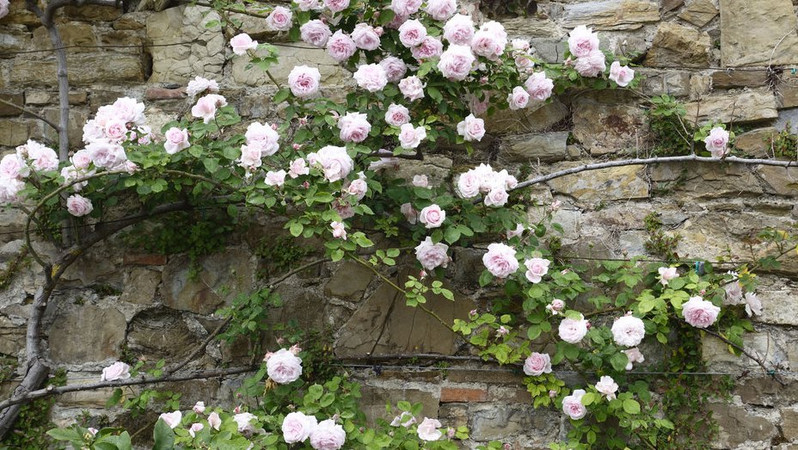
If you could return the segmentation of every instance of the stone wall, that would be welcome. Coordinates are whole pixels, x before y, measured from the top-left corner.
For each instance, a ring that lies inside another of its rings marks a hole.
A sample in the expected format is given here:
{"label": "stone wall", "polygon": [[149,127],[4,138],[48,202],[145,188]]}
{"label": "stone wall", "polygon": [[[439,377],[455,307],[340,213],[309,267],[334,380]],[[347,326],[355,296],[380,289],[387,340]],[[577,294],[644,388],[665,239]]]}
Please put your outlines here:
{"label": "stone wall", "polygon": [[[792,0],[565,0],[538,2],[535,17],[504,19],[511,37],[528,38],[543,60],[561,61],[569,29],[583,23],[599,31],[603,47],[615,52],[640,55],[643,96],[670,94],[685,102],[690,122],[718,120],[744,127],[736,147],[756,156],[772,155],[764,139],[778,130],[798,126],[798,77],[791,68],[798,63],[798,24]],[[151,360],[180,358],[221,322],[211,314],[238,293],[258,287],[269,261],[256,255],[262,237],[279,233],[280,225],[255,223],[245,235],[232,237],[227,251],[201,259],[199,276],[190,278],[188,256],[144,254],[117,241],[95,249],[71,270],[46,315],[51,363],[67,369],[70,381],[96,380],[101,369],[128,351]],[[788,229],[798,222],[798,168],[689,164],[618,167],[555,180],[533,191],[542,202],[563,201],[555,219],[564,226],[563,254],[594,258],[644,255],[647,236],[642,218],[657,211],[668,232],[683,235],[676,252],[684,258],[750,260],[753,256],[745,239],[765,226]],[[70,141],[78,146],[83,122],[100,106],[124,95],[146,100],[154,130],[188,105],[182,88],[194,74],[217,79],[244,119],[256,119],[276,114],[268,96],[274,91],[262,72],[248,69],[241,58],[232,58],[221,29],[203,26],[216,15],[192,6],[123,14],[114,8],[65,8],[56,19],[68,51],[70,91]],[[441,151],[422,162],[409,162],[401,166],[403,176],[426,173],[440,183],[450,170],[490,161],[517,174],[522,170],[543,173],[610,156],[646,154],[652,145],[641,97],[620,90],[564,97],[521,115],[498,115],[489,125],[499,151],[483,148],[467,161],[462,154]],[[545,448],[546,443],[564,435],[567,422],[559,412],[532,409],[518,370],[498,368],[467,360],[444,365],[414,362],[413,369],[396,367],[401,361],[350,369],[364,384],[366,409],[379,416],[387,400],[423,401],[426,414],[451,425],[469,425],[474,443],[500,438],[515,448]],[[770,364],[785,369],[786,386],[778,385],[749,361],[728,355],[725,345],[708,336],[702,345],[710,370],[741,375],[730,401],[712,406],[721,428],[716,448],[798,450],[798,375],[798,324],[798,255],[790,254],[778,272],[763,274],[759,293],[765,313],[755,318],[756,330],[746,336],[746,346]],[[329,330],[335,339],[334,352],[339,358],[406,353],[468,354],[461,343],[423,313],[404,307],[402,297],[353,263],[322,264],[292,276],[279,288],[286,305],[273,313],[273,321],[297,318],[303,327]],[[19,0],[11,0],[11,14],[0,21],[0,97],[51,119],[58,117],[54,59],[46,33]],[[33,263],[0,296],[0,353],[17,357],[24,351],[24,326],[32,296],[41,280]],[[476,283],[481,250],[458,249],[447,277],[456,288],[456,302],[433,298],[432,305],[444,319],[463,318],[484,293]],[[280,45],[281,62],[271,73],[281,80],[295,64],[320,65],[324,85],[332,92],[350,84],[349,76],[322,52],[307,47]],[[54,141],[56,136],[41,121],[0,103],[0,151],[9,151],[30,137]],[[56,423],[68,423],[83,410],[101,415],[108,392],[86,392],[61,396],[54,413]],[[198,400],[231,404],[239,378],[194,383],[190,388],[181,387],[186,406]],[[20,247],[25,215],[8,209],[0,214],[0,266],[8,265]],[[212,345],[196,366],[208,367],[246,361],[247,348]],[[259,20],[242,16],[244,30],[260,40],[275,41]],[[389,275],[399,278],[413,269],[409,263]]]}

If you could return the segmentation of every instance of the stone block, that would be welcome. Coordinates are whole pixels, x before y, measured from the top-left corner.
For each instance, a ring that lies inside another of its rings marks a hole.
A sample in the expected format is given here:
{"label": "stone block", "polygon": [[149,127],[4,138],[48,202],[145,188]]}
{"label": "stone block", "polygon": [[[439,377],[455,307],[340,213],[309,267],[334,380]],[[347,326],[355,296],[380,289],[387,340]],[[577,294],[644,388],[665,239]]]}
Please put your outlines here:
{"label": "stone block", "polygon": [[769,166],[759,166],[757,171],[762,179],[768,186],[767,192],[790,197],[798,197],[798,168],[792,167],[788,168]]}
{"label": "stone block", "polygon": [[685,103],[686,118],[690,123],[697,120],[699,124],[711,122],[736,123],[762,121],[779,117],[775,95],[766,88],[758,88],[735,93],[719,93],[708,95],[696,101]]}
{"label": "stone block", "polygon": [[778,430],[772,421],[771,414],[759,414],[748,410],[743,406],[724,404],[711,404],[709,408],[713,413],[712,417],[718,424],[720,429],[717,444],[722,448],[769,448],[770,441],[778,435]]}
{"label": "stone block", "polygon": [[186,98],[186,91],[185,87],[182,87],[173,89],[158,87],[149,87],[145,92],[145,100],[163,100],[182,99]]}
{"label": "stone block", "polygon": [[624,0],[620,1],[610,0],[594,1],[565,5],[563,20],[563,26],[567,28],[574,28],[579,25],[585,25],[590,26],[597,30],[623,30],[640,29],[644,24],[660,21],[659,7],[657,2],[642,0]]}
{"label": "stone block", "polygon": [[691,73],[686,71],[653,69],[643,67],[635,69],[637,74],[643,77],[641,88],[646,94],[653,95],[660,95],[685,96],[690,93],[690,83]]}
{"label": "stone block", "polygon": [[504,150],[501,155],[510,161],[519,162],[533,162],[542,161],[547,162],[564,160],[568,158],[567,143],[569,132],[564,131],[562,132],[557,132],[537,134],[531,134],[509,137],[504,140]]}
{"label": "stone block", "polygon": [[393,383],[389,381],[384,383],[375,383],[372,378],[361,380],[363,384],[361,388],[362,397],[359,401],[359,405],[366,415],[368,422],[372,424],[380,418],[390,422],[395,416],[400,414],[394,407],[393,414],[386,413],[386,403],[395,406],[400,401],[407,401],[411,403],[419,403],[423,404],[422,417],[438,417],[439,409],[438,395],[436,385],[418,386],[409,386],[402,383]]}
{"label": "stone block", "polygon": [[156,291],[161,279],[161,273],[156,271],[143,268],[135,268],[125,274],[124,285],[123,291],[119,298],[119,301],[133,303],[143,305],[149,305],[155,302]]}
{"label": "stone block", "polygon": [[711,43],[709,36],[706,32],[701,32],[692,28],[669,22],[664,22],[659,25],[653,41],[652,46],[647,55],[644,64],[653,67],[681,67],[700,68],[708,66]]}
{"label": "stone block", "polygon": [[363,294],[371,281],[375,276],[372,271],[354,262],[349,261],[341,265],[335,272],[326,284],[324,290],[325,295],[349,300],[358,301],[362,299]]}
{"label": "stone block", "polygon": [[736,136],[734,142],[734,149],[741,151],[749,155],[757,157],[767,157],[771,154],[769,141],[771,137],[778,133],[777,129],[773,127],[766,127],[750,131]]}
{"label": "stone block", "polygon": [[798,24],[791,0],[720,0],[721,22],[721,62],[724,67],[782,65],[798,64],[798,35],[795,31]]}
{"label": "stone block", "polygon": [[[139,82],[144,80],[144,65],[141,56],[113,52],[99,53],[68,54],[67,62],[69,81],[72,86],[81,85],[89,85],[94,83],[105,82],[119,83],[124,82]],[[37,86],[51,86],[56,78],[56,65],[54,59],[50,58],[33,59],[16,57],[10,71],[10,81],[14,84]]]}
{"label": "stone block", "polygon": [[781,428],[783,431],[784,438],[789,441],[798,442],[798,407],[792,407],[788,408],[782,408],[780,411],[782,419]]}
{"label": "stone block", "polygon": [[162,254],[153,253],[151,254],[146,254],[126,253],[123,257],[123,264],[126,265],[155,266],[161,266],[167,264],[167,256]]}
{"label": "stone block", "polygon": [[445,386],[441,388],[440,399],[440,403],[476,403],[488,401],[488,393],[487,386],[472,387]]}
{"label": "stone block", "polygon": [[43,123],[37,119],[0,119],[0,146],[15,147],[26,143],[29,138],[34,138],[41,137]]}
{"label": "stone block", "polygon": [[773,378],[766,375],[760,371],[752,378],[747,378],[741,382],[738,382],[735,391],[740,397],[743,403],[753,405],[758,405],[770,407],[782,404],[793,404],[798,396],[798,381],[790,378],[782,379],[783,385]]}
{"label": "stone block", "polygon": [[82,305],[71,305],[59,311],[47,334],[49,345],[50,357],[54,362],[69,364],[77,364],[90,361],[100,361],[118,357],[120,348],[125,339],[126,323],[124,315],[117,310],[102,308],[89,304]]}
{"label": "stone block", "polygon": [[794,74],[790,71],[785,70],[779,77],[779,82],[776,87],[776,91],[779,102],[779,106],[782,108],[793,108],[798,107],[798,73]]}
{"label": "stone block", "polygon": [[0,315],[0,354],[11,355],[16,355],[25,348],[25,340],[26,328],[23,323],[17,323],[4,315]]}
{"label": "stone block", "polygon": [[[0,94],[0,100],[11,103],[20,107],[24,107],[24,95],[20,93],[21,94]],[[0,117],[6,117],[19,116],[22,112],[20,109],[5,103],[0,103]]]}
{"label": "stone block", "polygon": [[507,110],[501,110],[490,116],[485,119],[485,127],[492,134],[513,134],[545,131],[549,130],[568,117],[570,113],[568,107],[555,98],[551,101],[538,105],[531,105],[527,108],[515,111]]}
{"label": "stone block", "polygon": [[103,22],[112,21],[120,17],[123,13],[120,3],[120,7],[112,6],[98,6],[94,5],[90,6],[68,6],[64,7],[63,12],[64,16],[73,19],[91,22]]}
{"label": "stone block", "polygon": [[117,30],[141,30],[146,28],[146,21],[150,14],[149,12],[131,12],[123,15],[113,22],[113,28]]}
{"label": "stone block", "polygon": [[41,22],[34,12],[27,10],[25,2],[14,1],[9,3],[9,12],[4,18],[0,19],[0,24],[18,24],[28,26],[41,26]]}
{"label": "stone block", "polygon": [[644,112],[641,108],[622,104],[607,104],[599,100],[583,96],[575,101],[573,107],[573,125],[572,132],[578,142],[593,155],[600,155],[619,152],[638,148],[644,137],[646,120]]}
{"label": "stone block", "polygon": [[[67,133],[71,149],[81,148],[84,145],[82,141],[83,131],[83,126],[89,118],[87,111],[73,108],[69,108],[69,119]],[[59,123],[60,115],[60,110],[57,108],[45,108],[42,115],[53,123]],[[45,138],[52,142],[58,142],[58,133],[51,127],[47,126],[45,129]]]}
{"label": "stone block", "polygon": [[[571,177],[563,177],[549,181],[548,185],[557,193],[565,194],[574,197],[579,203],[594,203],[605,201],[646,198],[649,196],[648,183],[643,176],[646,167],[639,165],[627,166],[597,170]],[[570,167],[571,165],[560,167],[563,168]]]}
{"label": "stone block", "polygon": [[[96,52],[97,48],[91,48],[97,45],[97,41],[95,32],[91,24],[82,22],[64,22],[56,25],[64,45],[70,47],[66,53],[75,53]],[[39,50],[51,50],[53,47],[48,30],[44,27],[39,27],[34,30],[31,43],[32,49]],[[44,52],[41,55],[51,56],[50,52]]]}
{"label": "stone block", "polygon": [[765,70],[731,70],[719,71],[713,72],[711,76],[712,80],[712,87],[716,89],[725,89],[743,87],[761,87],[766,85],[767,81],[767,74]]}
{"label": "stone block", "polygon": [[16,52],[26,51],[30,49],[31,34],[24,25],[10,23],[6,25],[0,25],[0,58],[4,59],[14,57]]}
{"label": "stone block", "polygon": [[545,408],[535,409],[531,405],[511,405],[503,404],[499,409],[493,404],[486,404],[470,408],[471,420],[471,438],[478,441],[499,440],[505,440],[510,437],[522,434],[527,435],[534,440],[531,444],[544,445],[548,442],[555,440],[559,429],[559,413]]}
{"label": "stone block", "polygon": [[199,334],[188,326],[181,313],[164,307],[159,307],[139,312],[130,322],[127,335],[127,347],[138,356],[155,361],[163,358],[169,361],[176,361],[188,355],[202,340],[203,336]]}
{"label": "stone block", "polygon": [[679,18],[700,28],[704,27],[718,15],[718,10],[712,0],[691,0],[678,15]]}

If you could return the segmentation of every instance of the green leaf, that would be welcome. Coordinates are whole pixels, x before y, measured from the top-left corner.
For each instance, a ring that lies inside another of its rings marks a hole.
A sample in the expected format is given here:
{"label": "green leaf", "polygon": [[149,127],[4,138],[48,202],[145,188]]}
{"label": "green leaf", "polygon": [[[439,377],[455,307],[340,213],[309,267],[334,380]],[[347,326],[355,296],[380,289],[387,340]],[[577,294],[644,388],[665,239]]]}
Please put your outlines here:
{"label": "green leaf", "polygon": [[297,222],[294,222],[290,224],[289,230],[292,236],[297,237],[301,234],[304,228],[304,227],[301,223]]}
{"label": "green leaf", "polygon": [[47,434],[56,440],[61,441],[82,441],[82,435],[76,429],[72,428],[64,429],[61,428],[51,429],[52,430],[47,431]]}
{"label": "green leaf", "polygon": [[487,270],[483,270],[479,278],[479,283],[480,287],[483,287],[487,285],[492,281],[493,277],[493,275]]}
{"label": "green leaf", "polygon": [[619,351],[610,357],[610,363],[616,371],[624,371],[626,366],[628,363],[628,356],[624,353]]}
{"label": "green leaf", "polygon": [[280,103],[289,98],[290,92],[288,89],[282,89],[277,92],[273,98],[273,102],[276,103]]}
{"label": "green leaf", "polygon": [[106,404],[106,408],[109,408],[119,403],[123,393],[121,388],[116,388],[110,398],[107,400]]}
{"label": "green leaf", "polygon": [[212,173],[216,172],[219,167],[219,163],[218,159],[214,158],[207,158],[202,160],[205,167],[208,172]]}
{"label": "green leaf", "polygon": [[454,226],[450,226],[445,230],[444,235],[444,240],[450,244],[454,244],[460,237],[461,232],[458,228]]}
{"label": "green leaf", "polygon": [[170,450],[174,449],[175,436],[172,430],[163,419],[158,419],[154,428],[153,435],[154,443],[153,450]]}
{"label": "green leaf", "polygon": [[627,399],[623,401],[623,410],[629,414],[636,414],[640,413],[640,405],[636,400],[632,399]]}
{"label": "green leaf", "polygon": [[585,406],[589,406],[591,404],[600,400],[600,395],[597,394],[592,392],[588,392],[583,395],[581,399],[581,403]]}

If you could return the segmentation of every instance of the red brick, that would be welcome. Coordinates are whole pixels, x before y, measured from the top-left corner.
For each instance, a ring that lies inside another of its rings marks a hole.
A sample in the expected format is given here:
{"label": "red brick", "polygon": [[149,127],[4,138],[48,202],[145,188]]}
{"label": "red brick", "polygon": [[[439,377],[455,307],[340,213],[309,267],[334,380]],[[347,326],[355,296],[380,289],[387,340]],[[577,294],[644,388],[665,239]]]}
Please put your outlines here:
{"label": "red brick", "polygon": [[483,402],[487,401],[487,389],[468,388],[444,387],[441,389],[440,402],[443,403],[468,402]]}
{"label": "red brick", "polygon": [[155,266],[161,266],[167,264],[167,256],[162,254],[126,254],[123,259],[123,264],[128,265]]}

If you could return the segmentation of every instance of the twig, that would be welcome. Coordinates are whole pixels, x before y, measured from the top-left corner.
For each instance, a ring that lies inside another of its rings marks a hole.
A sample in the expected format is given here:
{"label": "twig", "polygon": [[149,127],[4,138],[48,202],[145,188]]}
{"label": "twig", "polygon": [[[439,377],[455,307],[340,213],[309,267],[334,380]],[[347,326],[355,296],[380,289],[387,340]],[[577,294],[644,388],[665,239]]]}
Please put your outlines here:
{"label": "twig", "polygon": [[783,386],[787,384],[776,376],[776,372],[768,368],[762,360],[756,357],[747,351],[742,347],[734,343],[725,337],[718,333],[709,329],[704,329],[703,331],[719,339],[725,343],[731,346],[749,358],[754,361],[769,375],[775,380]]}
{"label": "twig", "polygon": [[32,116],[42,121],[51,127],[57,132],[61,131],[60,130],[59,126],[43,116],[28,109],[9,101],[3,100],[5,99],[0,99],[0,103],[7,105],[11,107],[15,108],[24,113]]}
{"label": "twig", "polygon": [[329,259],[325,258],[323,259],[319,259],[299,267],[295,269],[290,271],[284,275],[278,278],[274,281],[269,283],[268,286],[272,288],[277,285],[284,281],[288,278],[296,274],[316,265],[326,262]]}

